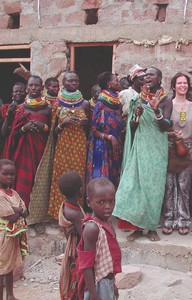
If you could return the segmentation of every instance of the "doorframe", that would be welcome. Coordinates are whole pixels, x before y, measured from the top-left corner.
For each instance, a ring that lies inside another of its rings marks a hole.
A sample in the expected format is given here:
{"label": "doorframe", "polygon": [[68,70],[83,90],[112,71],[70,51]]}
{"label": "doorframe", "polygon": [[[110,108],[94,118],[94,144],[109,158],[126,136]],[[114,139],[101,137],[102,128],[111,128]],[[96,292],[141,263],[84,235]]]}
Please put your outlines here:
{"label": "doorframe", "polygon": [[115,73],[115,64],[116,52],[117,46],[120,44],[117,42],[103,42],[105,43],[100,42],[97,42],[93,43],[71,43],[70,46],[70,69],[71,71],[75,71],[75,48],[84,47],[93,47],[106,46],[113,47],[112,51],[112,73]]}

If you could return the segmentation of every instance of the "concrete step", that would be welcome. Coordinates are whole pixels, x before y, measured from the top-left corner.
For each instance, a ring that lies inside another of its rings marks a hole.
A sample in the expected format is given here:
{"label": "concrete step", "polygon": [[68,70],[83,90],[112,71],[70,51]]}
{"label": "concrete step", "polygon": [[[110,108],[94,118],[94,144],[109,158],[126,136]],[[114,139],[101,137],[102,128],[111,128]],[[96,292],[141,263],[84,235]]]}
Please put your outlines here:
{"label": "concrete step", "polygon": [[116,228],[116,232],[118,239],[122,252],[122,264],[144,264],[161,267],[161,268],[179,271],[184,272],[192,272],[192,235],[190,234],[183,236],[179,235],[178,231],[176,230],[170,235],[166,235],[162,234],[162,230],[160,227],[157,231],[160,237],[160,241],[154,242],[150,241],[147,237],[147,232],[144,231],[144,235],[133,242],[127,241],[127,237],[132,232],[124,232],[118,229],[117,230],[116,221],[114,218],[113,222]]}
{"label": "concrete step", "polygon": [[[127,236],[131,233],[122,231],[117,228],[117,222],[116,218],[112,217],[112,221],[115,227],[117,236],[122,252],[122,264],[143,264],[161,267],[161,268],[185,272],[192,272],[192,235],[190,234],[183,236],[179,235],[177,230],[170,235],[164,235],[161,233],[161,229],[158,229],[158,233],[161,239],[157,242],[151,242],[145,235],[134,242],[127,242]],[[54,224],[46,224],[46,232],[43,234],[36,234],[36,231],[31,227],[29,227],[28,236],[30,252],[37,255],[47,256],[58,255],[64,252],[66,240],[60,227]]]}

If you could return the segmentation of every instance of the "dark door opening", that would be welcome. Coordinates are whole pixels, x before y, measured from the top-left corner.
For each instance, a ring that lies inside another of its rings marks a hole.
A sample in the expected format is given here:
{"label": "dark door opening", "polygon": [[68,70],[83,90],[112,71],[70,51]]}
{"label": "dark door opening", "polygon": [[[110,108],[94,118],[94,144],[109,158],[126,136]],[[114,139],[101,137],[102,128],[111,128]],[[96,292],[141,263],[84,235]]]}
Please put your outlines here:
{"label": "dark door opening", "polygon": [[13,85],[17,82],[21,82],[26,83],[25,79],[18,75],[13,73],[16,68],[20,67],[18,62],[21,62],[24,67],[28,70],[30,70],[30,49],[3,49],[2,51],[0,47],[0,97],[3,101],[3,103],[9,103],[11,102],[12,90]]}
{"label": "dark door opening", "polygon": [[112,71],[113,55],[113,45],[105,46],[84,46],[80,45],[82,46],[75,46],[74,49],[74,64],[73,69],[78,73],[80,80],[80,89],[85,99],[87,99],[87,100],[91,98],[91,88],[97,81],[97,77],[101,72],[108,71]]}

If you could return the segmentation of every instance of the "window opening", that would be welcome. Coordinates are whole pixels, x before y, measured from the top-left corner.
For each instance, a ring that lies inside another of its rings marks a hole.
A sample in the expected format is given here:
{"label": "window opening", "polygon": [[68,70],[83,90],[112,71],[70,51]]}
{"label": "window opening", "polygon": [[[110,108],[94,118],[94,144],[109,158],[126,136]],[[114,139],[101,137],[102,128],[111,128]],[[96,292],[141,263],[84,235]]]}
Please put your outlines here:
{"label": "window opening", "polygon": [[97,24],[98,20],[98,9],[86,9],[85,12],[86,16],[85,17],[85,24],[88,25]]}
{"label": "window opening", "polygon": [[157,12],[156,16],[155,21],[164,22],[166,19],[166,9],[168,5],[169,4],[156,4],[157,8]]}
{"label": "window opening", "polygon": [[12,29],[16,29],[20,28],[20,14],[18,13],[14,14],[10,14],[9,16],[10,16],[8,27],[8,28]]}

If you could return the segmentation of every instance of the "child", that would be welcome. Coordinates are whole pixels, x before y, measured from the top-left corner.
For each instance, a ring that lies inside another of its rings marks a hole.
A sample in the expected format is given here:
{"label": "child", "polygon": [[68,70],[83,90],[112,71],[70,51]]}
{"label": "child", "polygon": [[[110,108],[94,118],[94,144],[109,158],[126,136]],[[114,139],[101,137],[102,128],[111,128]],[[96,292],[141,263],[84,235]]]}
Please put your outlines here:
{"label": "child", "polygon": [[62,263],[60,281],[60,294],[61,300],[74,299],[72,300],[78,299],[77,294],[77,286],[76,263],[76,247],[81,235],[82,225],[82,220],[84,216],[83,209],[77,204],[78,198],[83,195],[83,184],[81,176],[77,173],[72,171],[63,174],[59,179],[59,188],[61,192],[66,198],[65,202],[61,205],[59,213],[59,225],[64,227],[65,236],[67,237],[67,243]]}
{"label": "child", "polygon": [[46,88],[45,94],[45,98],[48,103],[52,106],[56,101],[57,95],[58,97],[59,87],[59,82],[57,78],[51,77],[47,79],[46,78],[45,85],[45,90]]}
{"label": "child", "polygon": [[3,288],[4,276],[7,295],[7,300],[17,300],[13,293],[13,270],[15,266],[17,260],[20,255],[24,256],[27,255],[26,233],[27,227],[24,218],[26,218],[28,214],[24,203],[16,191],[10,188],[13,183],[15,176],[15,167],[13,162],[7,159],[1,159],[0,162],[0,299],[3,300]]}
{"label": "child", "polygon": [[98,178],[91,180],[87,187],[88,205],[92,208],[93,212],[92,218],[89,216],[84,219],[82,237],[77,249],[78,255],[78,278],[79,276],[78,290],[79,300],[113,300],[118,297],[118,292],[114,282],[114,274],[121,272],[121,252],[116,237],[114,229],[109,219],[113,211],[115,204],[115,186],[106,178]]}
{"label": "child", "polygon": [[90,121],[92,118],[93,111],[97,101],[99,94],[101,91],[101,89],[99,85],[97,84],[96,84],[92,86],[91,90],[92,98],[89,100],[90,104]]}

